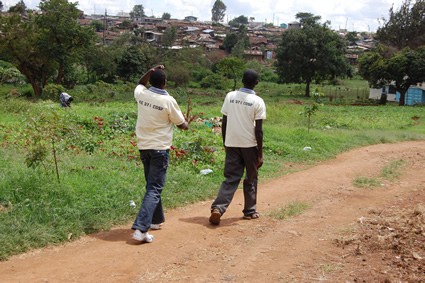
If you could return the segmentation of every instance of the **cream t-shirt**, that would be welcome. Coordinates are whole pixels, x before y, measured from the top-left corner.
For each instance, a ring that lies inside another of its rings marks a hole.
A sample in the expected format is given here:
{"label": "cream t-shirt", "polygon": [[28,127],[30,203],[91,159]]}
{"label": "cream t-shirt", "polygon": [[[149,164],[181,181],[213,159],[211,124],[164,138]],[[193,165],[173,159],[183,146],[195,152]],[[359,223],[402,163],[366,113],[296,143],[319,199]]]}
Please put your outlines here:
{"label": "cream t-shirt", "polygon": [[139,85],[135,88],[134,95],[135,99],[138,105],[138,116],[136,126],[137,145],[140,150],[152,149],[155,150],[164,150],[169,149],[172,144],[172,141],[174,125],[180,125],[184,123],[185,119],[175,99],[164,90],[153,88],[148,89],[143,85]]}
{"label": "cream t-shirt", "polygon": [[266,109],[265,104],[262,98],[256,95],[254,90],[242,88],[240,90],[229,92],[226,96],[221,111],[222,114],[227,116],[227,122],[225,142],[225,146],[230,147],[240,147],[244,148],[253,147],[257,145],[255,134],[255,120],[262,120],[266,119]]}

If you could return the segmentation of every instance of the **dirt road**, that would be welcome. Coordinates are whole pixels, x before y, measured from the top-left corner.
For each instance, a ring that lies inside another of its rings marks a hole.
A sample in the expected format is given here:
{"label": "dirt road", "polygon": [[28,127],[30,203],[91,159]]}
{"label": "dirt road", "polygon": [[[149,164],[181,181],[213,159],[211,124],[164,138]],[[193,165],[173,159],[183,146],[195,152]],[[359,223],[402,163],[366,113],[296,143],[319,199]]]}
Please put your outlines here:
{"label": "dirt road", "polygon": [[[379,258],[373,250],[360,250],[359,245],[352,247],[347,240],[341,246],[341,239],[352,237],[360,238],[366,233],[361,220],[384,216],[385,212],[416,207],[418,216],[425,202],[425,141],[383,144],[366,147],[341,154],[336,158],[308,169],[260,184],[258,195],[258,208],[262,216],[256,220],[243,220],[241,211],[243,199],[239,189],[228,211],[223,216],[220,226],[215,227],[208,224],[210,202],[205,202],[166,212],[167,220],[162,230],[152,232],[156,238],[153,243],[136,245],[131,238],[130,224],[110,231],[87,236],[75,242],[30,252],[0,263],[0,282],[222,282],[374,282],[387,279],[414,282],[425,282],[425,229],[419,232],[410,266],[419,266],[414,273],[407,275],[388,264],[397,260],[397,254],[386,253],[390,261],[384,261],[382,253]],[[307,203],[312,206],[302,214],[285,220],[277,220],[267,215],[293,201]],[[395,160],[404,160],[404,165],[400,169],[401,175],[393,180],[379,178],[383,168]],[[352,181],[359,177],[380,179],[382,186],[371,188],[357,188]]]}

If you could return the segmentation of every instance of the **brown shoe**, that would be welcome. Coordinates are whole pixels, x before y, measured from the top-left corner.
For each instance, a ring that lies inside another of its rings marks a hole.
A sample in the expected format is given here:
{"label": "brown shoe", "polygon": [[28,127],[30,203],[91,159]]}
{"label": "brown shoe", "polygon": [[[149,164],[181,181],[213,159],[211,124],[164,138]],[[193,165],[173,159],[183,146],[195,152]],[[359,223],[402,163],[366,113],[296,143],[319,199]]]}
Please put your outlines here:
{"label": "brown shoe", "polygon": [[209,222],[213,225],[219,225],[221,216],[221,214],[219,210],[220,209],[214,208],[211,212],[211,217],[210,215]]}

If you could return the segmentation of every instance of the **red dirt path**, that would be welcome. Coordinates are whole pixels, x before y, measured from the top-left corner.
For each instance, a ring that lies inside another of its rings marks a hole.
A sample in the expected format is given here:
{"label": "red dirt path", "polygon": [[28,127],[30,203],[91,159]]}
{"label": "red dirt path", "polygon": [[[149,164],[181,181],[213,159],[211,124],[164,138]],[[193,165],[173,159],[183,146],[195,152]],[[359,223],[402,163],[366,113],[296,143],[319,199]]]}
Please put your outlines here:
{"label": "red dirt path", "polygon": [[[382,144],[365,147],[341,154],[336,158],[305,170],[259,184],[258,208],[262,215],[258,220],[242,220],[242,193],[238,191],[229,209],[223,217],[220,225],[216,227],[208,224],[210,202],[203,202],[166,212],[167,220],[162,230],[152,232],[155,236],[154,243],[137,245],[131,239],[130,225],[115,228],[110,231],[86,236],[74,242],[30,252],[0,263],[0,282],[207,282],[378,282],[425,282],[425,225],[416,221],[415,241],[405,241],[408,255],[400,255],[400,251],[389,248],[384,250],[364,242],[366,238],[379,240],[372,230],[373,221],[384,221],[386,216],[405,215],[425,218],[425,141]],[[269,213],[294,201],[309,203],[311,207],[302,214],[289,219],[277,220],[270,217]],[[402,175],[391,181],[380,177],[383,168],[395,160],[405,160],[404,165],[400,170]],[[359,177],[368,177],[382,180],[383,185],[372,189],[355,187],[352,181]],[[412,214],[407,214],[409,209],[416,209]],[[403,235],[410,235],[407,231],[403,230]]]}

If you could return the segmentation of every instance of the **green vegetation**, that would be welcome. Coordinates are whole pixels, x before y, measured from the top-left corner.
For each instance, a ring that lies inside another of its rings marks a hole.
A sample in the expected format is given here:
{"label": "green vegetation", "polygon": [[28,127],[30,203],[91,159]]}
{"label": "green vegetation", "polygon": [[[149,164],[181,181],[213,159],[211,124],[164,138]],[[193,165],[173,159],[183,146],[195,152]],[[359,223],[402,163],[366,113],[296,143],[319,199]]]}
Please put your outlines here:
{"label": "green vegetation", "polygon": [[[228,34],[222,46],[234,57],[223,57],[221,53],[206,52],[201,48],[174,50],[162,47],[172,45],[176,32],[170,29],[164,42],[154,45],[147,42],[139,28],[124,33],[109,45],[94,36],[94,30],[106,29],[97,23],[86,27],[77,26],[78,11],[76,5],[65,0],[47,0],[39,7],[46,13],[34,13],[22,5],[14,6],[10,13],[0,16],[0,59],[0,91],[0,261],[30,249],[75,239],[85,234],[108,229],[117,224],[130,223],[138,211],[129,205],[131,199],[139,206],[145,190],[143,172],[134,136],[137,111],[133,95],[135,84],[142,73],[154,65],[164,64],[168,77],[168,89],[178,102],[184,112],[196,117],[187,133],[176,129],[167,179],[163,194],[163,206],[170,209],[214,197],[222,180],[224,154],[220,130],[220,111],[224,95],[231,89],[241,87],[240,76],[243,69],[250,68],[260,73],[260,83],[255,89],[265,100],[267,107],[267,119],[264,124],[264,164],[260,173],[260,181],[292,172],[289,164],[311,165],[356,147],[373,144],[425,139],[423,107],[397,107],[389,104],[379,106],[368,100],[368,83],[354,76],[349,80],[338,80],[349,72],[343,58],[343,42],[327,28],[327,24],[318,25],[320,17],[305,13],[297,14],[307,28],[303,31],[286,32],[278,43],[280,65],[268,60],[265,64],[244,60],[244,53],[249,43],[245,16],[241,16],[234,22],[240,29]],[[295,202],[277,213],[278,217],[288,217],[308,209],[308,204]],[[70,92],[74,100],[71,108],[61,108],[57,100],[60,91]],[[309,38],[323,41],[324,37],[330,50],[311,49]],[[384,177],[394,176],[401,165],[397,162],[385,168]],[[216,1],[215,20],[221,21],[225,8],[221,1]],[[133,19],[144,16],[143,5],[135,5],[131,14]],[[320,105],[310,97],[310,89],[321,89]],[[288,52],[306,50],[295,64]],[[413,54],[406,51],[394,63],[406,58]],[[203,176],[199,171],[212,168],[212,173]],[[294,82],[282,85],[277,81]],[[305,44],[300,48],[297,40]],[[424,66],[415,65],[419,71]]]}
{"label": "green vegetation", "polygon": [[405,164],[405,161],[403,160],[396,160],[391,162],[383,168],[382,173],[382,177],[383,177],[389,180],[393,180],[398,178],[401,174],[402,169]]}
{"label": "green vegetation", "polygon": [[[391,161],[388,165],[384,166],[380,175],[380,177],[386,180],[392,181],[398,178],[402,173],[403,166],[405,165],[405,161],[403,160],[393,160],[395,161]],[[379,178],[357,177],[353,182],[354,186],[362,188],[370,188],[382,186],[382,183]]]}
{"label": "green vegetation", "polygon": [[[80,86],[74,90],[76,99],[72,107],[68,109],[60,108],[58,103],[47,100],[34,103],[24,98],[5,98],[10,88],[1,88],[0,119],[1,123],[0,166],[0,258],[4,259],[29,249],[75,239],[84,234],[107,229],[119,223],[129,223],[134,217],[138,209],[130,208],[129,201],[133,200],[139,205],[143,196],[144,182],[141,163],[135,146],[134,129],[137,113],[130,85],[111,85],[100,83],[94,85]],[[301,96],[288,95],[287,88],[272,83],[260,83],[257,90],[266,100],[268,115],[264,128],[264,140],[265,162],[259,177],[264,180],[291,172],[292,168],[285,164],[291,163],[312,164],[318,161],[330,158],[343,151],[365,145],[425,138],[425,125],[421,122],[423,109],[419,107],[375,106],[364,107],[344,105],[323,104],[311,122],[310,134],[307,130],[307,119],[299,115],[306,105],[313,102]],[[192,107],[191,113],[201,118],[191,123],[191,129],[187,132],[176,130],[169,172],[163,195],[164,206],[168,209],[213,198],[222,180],[224,154],[219,125],[217,121],[225,91],[179,89],[170,89],[186,114],[188,106]],[[55,141],[56,156],[60,183],[57,179],[51,139]],[[206,168],[213,169],[213,174],[201,175],[199,171]],[[29,155],[37,152],[36,140],[42,148],[42,155]],[[28,167],[30,160],[37,161],[37,166]],[[311,147],[310,152],[302,149],[307,146]],[[294,99],[304,104],[295,104]],[[417,121],[411,117],[421,117]]]}
{"label": "green vegetation", "polygon": [[311,205],[309,204],[297,201],[293,201],[282,208],[280,208],[270,213],[269,215],[274,218],[280,220],[286,219],[295,216],[302,214],[305,211],[311,207]]}
{"label": "green vegetation", "polygon": [[374,178],[362,177],[357,177],[353,182],[354,186],[361,188],[369,188],[378,187],[382,185],[380,181],[378,179]]}

